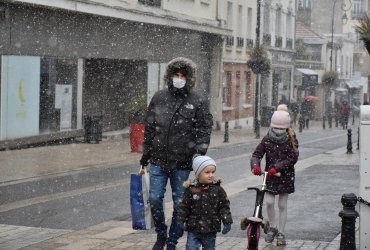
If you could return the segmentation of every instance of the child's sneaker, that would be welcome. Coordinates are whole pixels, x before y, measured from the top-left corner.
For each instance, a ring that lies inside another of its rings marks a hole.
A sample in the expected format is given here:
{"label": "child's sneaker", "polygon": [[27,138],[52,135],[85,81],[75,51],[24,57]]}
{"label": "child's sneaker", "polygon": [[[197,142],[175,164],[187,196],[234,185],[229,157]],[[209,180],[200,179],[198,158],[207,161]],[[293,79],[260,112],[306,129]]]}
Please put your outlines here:
{"label": "child's sneaker", "polygon": [[265,238],[265,242],[270,243],[272,243],[274,239],[278,232],[278,230],[276,228],[272,227],[270,227]]}
{"label": "child's sneaker", "polygon": [[286,245],[286,241],[285,236],[283,233],[279,232],[276,237],[277,239],[277,246],[279,246]]}

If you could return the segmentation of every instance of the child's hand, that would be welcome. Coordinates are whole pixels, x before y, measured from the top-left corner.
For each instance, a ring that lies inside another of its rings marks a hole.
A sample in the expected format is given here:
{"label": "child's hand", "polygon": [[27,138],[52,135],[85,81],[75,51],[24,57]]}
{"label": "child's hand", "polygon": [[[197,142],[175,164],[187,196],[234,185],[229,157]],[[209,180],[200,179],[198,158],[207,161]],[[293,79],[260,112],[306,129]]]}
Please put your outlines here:
{"label": "child's hand", "polygon": [[227,234],[231,229],[231,224],[225,224],[222,231],[222,234]]}
{"label": "child's hand", "polygon": [[273,168],[270,168],[268,172],[268,176],[273,176],[277,173],[276,168],[272,167]]}
{"label": "child's hand", "polygon": [[261,175],[262,173],[261,168],[258,166],[256,166],[252,168],[252,173],[255,175]]}

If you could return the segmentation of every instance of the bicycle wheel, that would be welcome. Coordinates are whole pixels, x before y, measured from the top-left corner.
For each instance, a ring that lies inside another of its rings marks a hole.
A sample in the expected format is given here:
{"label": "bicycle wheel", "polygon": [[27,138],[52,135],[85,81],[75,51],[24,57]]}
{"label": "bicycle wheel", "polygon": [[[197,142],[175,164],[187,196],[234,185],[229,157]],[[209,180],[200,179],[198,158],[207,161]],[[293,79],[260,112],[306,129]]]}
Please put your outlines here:
{"label": "bicycle wheel", "polygon": [[252,222],[248,225],[247,230],[247,234],[248,242],[247,249],[254,250],[258,250],[258,244],[260,237],[260,223],[258,222]]}

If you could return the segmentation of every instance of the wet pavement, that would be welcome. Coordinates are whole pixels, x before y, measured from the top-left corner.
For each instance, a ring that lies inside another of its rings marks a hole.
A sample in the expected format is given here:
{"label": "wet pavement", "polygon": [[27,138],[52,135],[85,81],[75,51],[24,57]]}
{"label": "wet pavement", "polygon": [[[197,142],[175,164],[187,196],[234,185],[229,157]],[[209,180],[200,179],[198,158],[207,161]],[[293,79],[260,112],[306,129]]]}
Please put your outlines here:
{"label": "wet pavement", "polygon": [[[10,200],[0,200],[0,211],[6,207],[10,208],[23,199],[35,189],[29,187],[31,192],[25,192],[28,184],[33,181],[41,183],[38,187],[44,186],[48,178],[60,178],[60,183],[68,183],[68,179],[72,174],[80,174],[82,178],[88,179],[88,171],[106,168],[113,168],[123,165],[127,166],[128,172],[137,169],[141,154],[131,152],[127,131],[119,131],[117,132],[104,134],[105,139],[100,144],[91,144],[79,143],[6,151],[0,151],[0,163],[2,171],[0,178],[0,192],[4,192],[12,185],[24,185],[23,191]],[[127,221],[116,221],[109,221],[80,230],[66,230],[17,226],[0,224],[0,249],[77,249],[151,249],[156,237],[154,230],[142,231],[131,230],[131,223]],[[359,165],[358,151],[354,150],[354,154],[346,154],[345,149],[338,149],[329,154],[322,154],[297,162],[297,172],[320,164]],[[266,244],[262,238],[259,249],[339,249],[340,234],[333,241],[288,240],[286,247],[277,247],[272,244]],[[224,143],[224,131],[213,131],[210,148],[213,148],[242,143],[248,140],[256,140],[251,127],[239,129],[230,129],[228,143]],[[246,249],[246,237],[228,237],[220,234],[217,238],[217,249]],[[236,183],[232,183],[225,188],[230,196],[239,192],[232,186]],[[77,187],[71,184],[71,189],[66,185],[57,189],[57,193],[67,192]],[[310,130],[322,130],[322,125],[320,121],[312,123]],[[178,245],[178,249],[185,249],[186,236],[183,236]],[[266,134],[267,128],[261,128],[261,135]],[[251,176],[250,183],[257,182]],[[84,184],[80,184],[79,188],[83,188]],[[119,180],[118,169],[116,175]]]}

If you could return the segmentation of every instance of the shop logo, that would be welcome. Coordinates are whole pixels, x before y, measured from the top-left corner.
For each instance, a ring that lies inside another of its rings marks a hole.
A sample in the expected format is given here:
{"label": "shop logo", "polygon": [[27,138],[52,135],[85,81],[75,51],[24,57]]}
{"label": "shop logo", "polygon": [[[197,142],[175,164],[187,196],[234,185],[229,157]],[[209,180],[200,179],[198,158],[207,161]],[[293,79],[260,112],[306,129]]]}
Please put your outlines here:
{"label": "shop logo", "polygon": [[21,104],[25,103],[26,99],[25,101],[25,97],[23,93],[23,80],[20,80],[18,90],[18,96],[19,100],[21,103]]}

